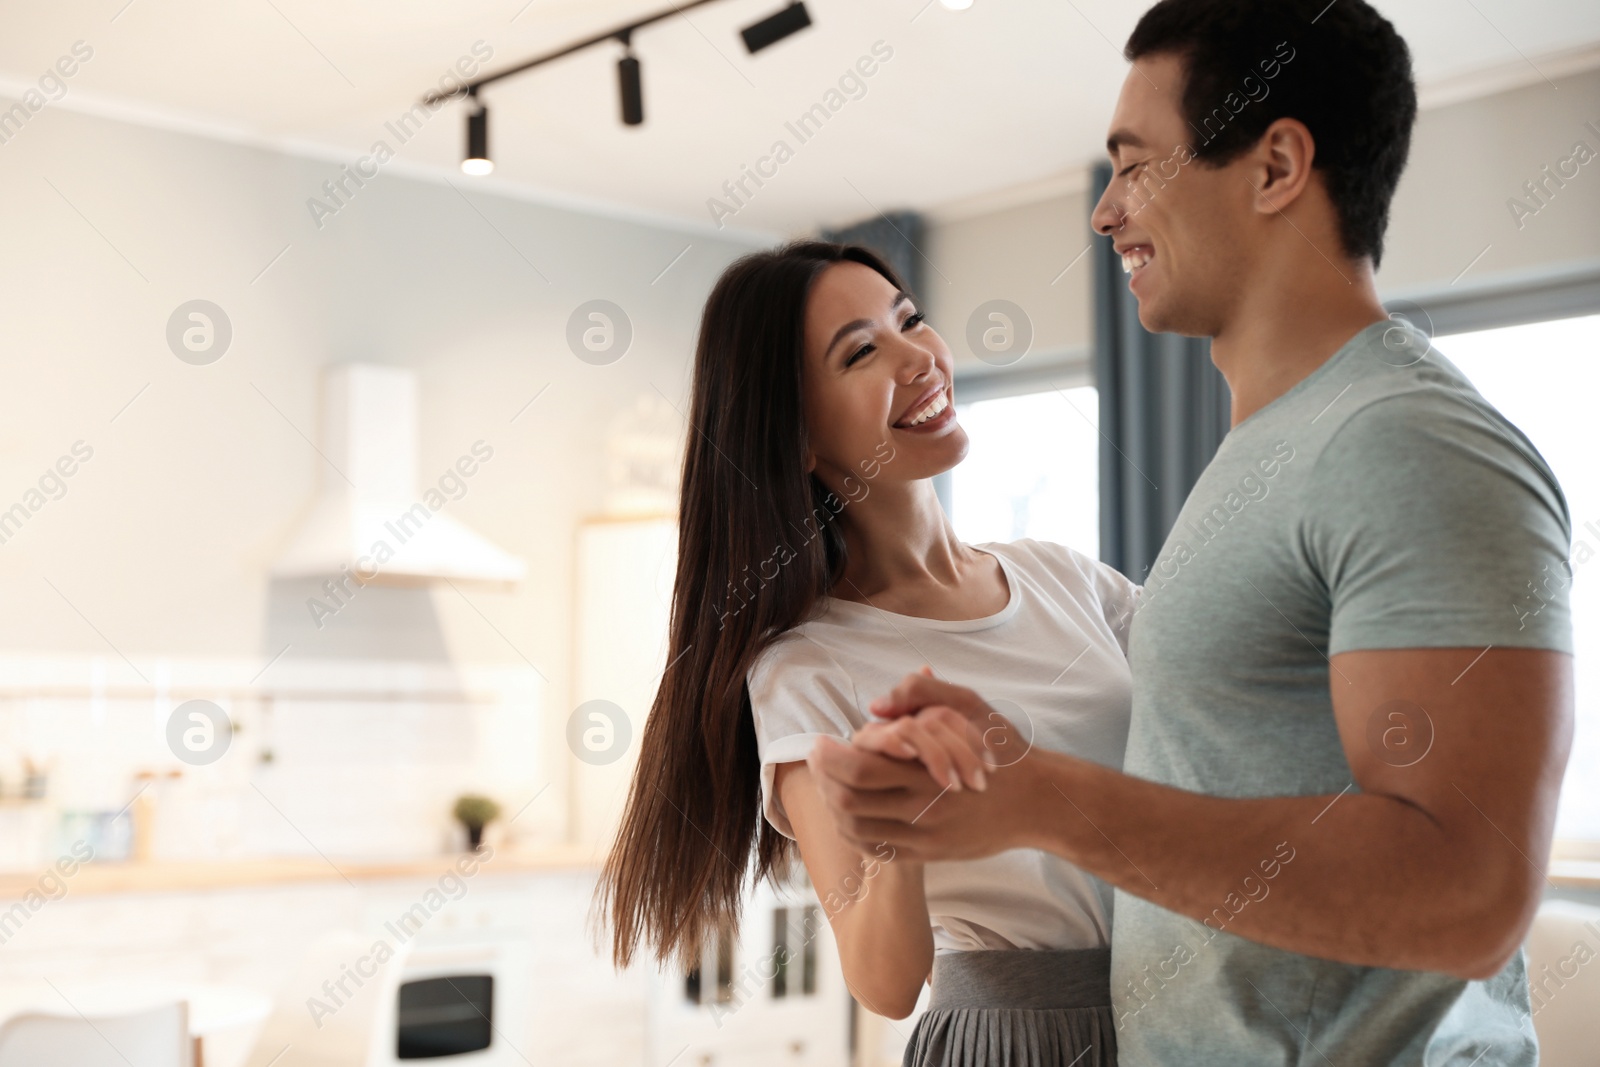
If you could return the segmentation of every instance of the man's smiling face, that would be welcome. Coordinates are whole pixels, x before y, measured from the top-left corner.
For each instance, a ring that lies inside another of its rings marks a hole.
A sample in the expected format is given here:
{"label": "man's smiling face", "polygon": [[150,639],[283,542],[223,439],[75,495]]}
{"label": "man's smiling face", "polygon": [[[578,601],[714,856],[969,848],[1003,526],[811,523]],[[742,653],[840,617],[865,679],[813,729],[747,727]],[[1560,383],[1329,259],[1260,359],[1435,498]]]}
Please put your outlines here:
{"label": "man's smiling face", "polygon": [[1250,152],[1219,168],[1194,158],[1195,133],[1184,120],[1180,105],[1185,73],[1183,58],[1165,52],[1136,60],[1124,83],[1110,125],[1108,148],[1114,176],[1093,211],[1091,222],[1097,232],[1111,236],[1129,274],[1130,288],[1138,300],[1140,321],[1149,331],[1214,336],[1238,299],[1250,267],[1250,239],[1258,218],[1251,205],[1254,193],[1248,177],[1255,161]]}

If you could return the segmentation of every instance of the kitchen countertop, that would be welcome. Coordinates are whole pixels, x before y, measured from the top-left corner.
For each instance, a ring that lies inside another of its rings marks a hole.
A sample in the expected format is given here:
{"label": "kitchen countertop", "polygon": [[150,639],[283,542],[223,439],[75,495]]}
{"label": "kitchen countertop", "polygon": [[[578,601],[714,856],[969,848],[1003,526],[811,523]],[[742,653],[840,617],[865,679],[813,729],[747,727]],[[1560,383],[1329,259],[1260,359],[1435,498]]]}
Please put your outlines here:
{"label": "kitchen countertop", "polygon": [[1556,860],[1551,862],[1548,876],[1548,880],[1557,887],[1579,889],[1600,890],[1600,860],[1577,860]]}
{"label": "kitchen countertop", "polygon": [[[325,860],[320,858],[272,857],[208,861],[105,862],[80,864],[71,876],[63,878],[70,896],[142,892],[176,892],[346,880],[353,882],[401,878],[437,878],[452,870],[464,854],[389,861],[355,860]],[[515,874],[596,869],[604,857],[592,846],[554,845],[536,850],[500,850],[477,866],[476,874]],[[0,900],[19,900],[32,890],[48,897],[60,894],[59,888],[40,884],[48,869],[42,867],[36,872],[0,872]]]}

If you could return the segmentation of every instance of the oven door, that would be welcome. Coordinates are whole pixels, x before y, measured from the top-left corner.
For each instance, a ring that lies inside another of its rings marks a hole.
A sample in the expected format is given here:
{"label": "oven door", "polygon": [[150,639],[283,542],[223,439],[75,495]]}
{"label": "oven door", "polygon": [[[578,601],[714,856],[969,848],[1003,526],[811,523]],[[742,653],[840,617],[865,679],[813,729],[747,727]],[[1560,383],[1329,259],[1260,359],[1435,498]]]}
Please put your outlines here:
{"label": "oven door", "polygon": [[417,945],[403,970],[397,996],[394,1033],[381,1062],[386,1067],[401,1064],[486,1067],[511,1067],[524,1064],[523,1052],[526,1048],[528,989],[518,961],[518,945],[487,941],[471,944]]}
{"label": "oven door", "polygon": [[457,1057],[490,1049],[493,1043],[494,1007],[494,977],[492,973],[456,973],[424,978],[405,978],[398,989],[395,1054],[400,1061]]}

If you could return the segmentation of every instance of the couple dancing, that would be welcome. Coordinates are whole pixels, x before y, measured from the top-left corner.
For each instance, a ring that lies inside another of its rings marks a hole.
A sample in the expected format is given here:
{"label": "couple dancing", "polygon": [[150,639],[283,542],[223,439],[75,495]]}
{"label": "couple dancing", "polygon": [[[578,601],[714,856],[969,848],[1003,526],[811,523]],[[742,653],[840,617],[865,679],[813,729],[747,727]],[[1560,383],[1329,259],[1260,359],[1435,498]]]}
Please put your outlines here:
{"label": "couple dancing", "polygon": [[[932,1065],[1522,1065],[1536,1062],[1521,944],[1538,901],[1572,726],[1571,635],[1565,603],[1530,608],[1529,582],[1566,559],[1571,527],[1558,483],[1534,449],[1420,333],[1388,319],[1372,280],[1416,110],[1407,46],[1363,0],[1162,0],[1138,22],[1107,143],[1115,172],[1091,219],[1122,255],[1146,328],[1212,338],[1212,356],[1232,387],[1232,425],[1142,587],[1066,545],[960,543],[930,482],[962,460],[969,444],[955,413],[950,349],[888,266],[863,248],[808,242],[746,257],[727,269],[706,304],[696,358],[667,671],[647,723],[628,809],[600,887],[618,958],[694,959],[717,930],[735,922],[748,875],[780,875],[797,853],[827,910],[852,995],[877,1014],[905,1018],[932,983],[905,1062]],[[1258,64],[1292,53],[1264,95]]]}

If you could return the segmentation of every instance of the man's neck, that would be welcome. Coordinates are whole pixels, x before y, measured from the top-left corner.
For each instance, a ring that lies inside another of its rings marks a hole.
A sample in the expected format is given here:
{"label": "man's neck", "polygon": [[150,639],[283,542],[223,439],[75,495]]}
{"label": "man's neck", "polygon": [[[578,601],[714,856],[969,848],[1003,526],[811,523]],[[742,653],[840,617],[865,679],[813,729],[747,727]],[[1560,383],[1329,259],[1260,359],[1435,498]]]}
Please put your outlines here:
{"label": "man's neck", "polygon": [[1369,260],[1341,261],[1336,265],[1319,261],[1303,271],[1283,272],[1269,284],[1250,285],[1232,317],[1212,339],[1212,359],[1227,381],[1232,395],[1231,424],[1235,426],[1285,393],[1317,369],[1363,328],[1388,316],[1377,295]]}

